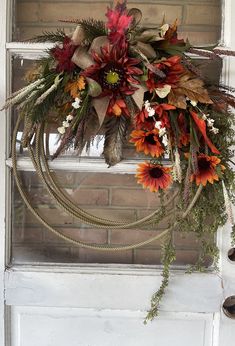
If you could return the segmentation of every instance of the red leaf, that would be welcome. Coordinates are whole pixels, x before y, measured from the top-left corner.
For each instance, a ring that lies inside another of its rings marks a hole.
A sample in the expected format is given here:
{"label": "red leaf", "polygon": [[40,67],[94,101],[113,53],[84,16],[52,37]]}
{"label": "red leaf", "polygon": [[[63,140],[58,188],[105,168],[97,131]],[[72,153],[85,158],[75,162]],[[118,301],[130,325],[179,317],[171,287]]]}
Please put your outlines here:
{"label": "red leaf", "polygon": [[220,154],[220,153],[207,136],[206,131],[206,124],[204,120],[199,118],[197,113],[190,111],[190,113],[199,130],[204,138],[205,142],[214,154]]}

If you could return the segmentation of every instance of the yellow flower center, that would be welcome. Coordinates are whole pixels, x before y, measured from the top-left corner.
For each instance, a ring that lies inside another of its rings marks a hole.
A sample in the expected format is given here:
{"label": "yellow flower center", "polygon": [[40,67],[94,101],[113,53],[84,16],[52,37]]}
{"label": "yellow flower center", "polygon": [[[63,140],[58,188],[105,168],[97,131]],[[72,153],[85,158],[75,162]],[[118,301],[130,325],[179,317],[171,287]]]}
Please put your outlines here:
{"label": "yellow flower center", "polygon": [[106,79],[107,83],[111,84],[115,84],[118,83],[118,82],[120,78],[118,73],[113,71],[109,71],[106,76]]}

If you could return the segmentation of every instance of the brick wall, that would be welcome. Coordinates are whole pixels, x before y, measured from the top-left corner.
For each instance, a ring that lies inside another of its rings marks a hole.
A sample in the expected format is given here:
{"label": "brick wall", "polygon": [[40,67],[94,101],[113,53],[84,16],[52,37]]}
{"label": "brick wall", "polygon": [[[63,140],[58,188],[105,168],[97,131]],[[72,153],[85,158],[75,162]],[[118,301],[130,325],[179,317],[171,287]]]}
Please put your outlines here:
{"label": "brick wall", "polygon": [[[184,38],[188,37],[191,42],[196,45],[217,43],[220,39],[221,23],[221,0],[164,0],[140,1],[128,1],[130,7],[137,7],[141,9],[143,14],[143,23],[148,26],[161,24],[164,14],[167,22],[172,23],[177,17],[180,25],[179,31],[181,32],[180,36]],[[14,32],[14,39],[19,40],[23,40],[47,30],[55,30],[58,26],[63,27],[70,33],[73,29],[73,25],[62,23],[58,21],[61,19],[68,19],[93,17],[99,19],[105,19],[106,5],[110,5],[111,1],[92,0],[85,0],[81,1],[77,0],[42,0],[38,1],[34,0],[17,0],[16,4]]]}

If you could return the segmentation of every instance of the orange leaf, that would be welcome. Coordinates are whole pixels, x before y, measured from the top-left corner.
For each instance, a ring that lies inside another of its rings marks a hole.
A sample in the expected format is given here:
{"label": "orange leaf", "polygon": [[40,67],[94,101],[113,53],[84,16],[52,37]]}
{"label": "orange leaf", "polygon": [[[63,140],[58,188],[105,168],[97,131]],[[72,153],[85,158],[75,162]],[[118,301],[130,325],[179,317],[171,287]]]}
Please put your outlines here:
{"label": "orange leaf", "polygon": [[77,97],[79,97],[79,91],[81,91],[85,89],[85,80],[83,76],[78,76],[80,77],[76,80],[72,82],[69,82],[65,87],[65,91],[70,93],[71,96],[75,99]]}

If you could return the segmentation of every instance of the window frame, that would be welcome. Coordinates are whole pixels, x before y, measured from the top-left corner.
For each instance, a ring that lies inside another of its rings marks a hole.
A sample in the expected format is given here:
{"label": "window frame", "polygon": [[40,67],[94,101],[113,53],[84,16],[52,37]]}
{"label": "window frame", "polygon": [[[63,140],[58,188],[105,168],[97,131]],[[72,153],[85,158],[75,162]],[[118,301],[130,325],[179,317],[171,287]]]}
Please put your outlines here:
{"label": "window frame", "polygon": [[[49,162],[49,168],[53,170],[60,170],[72,172],[91,172],[98,173],[121,174],[135,174],[136,172],[137,165],[141,160],[139,159],[123,160],[116,165],[111,167],[107,170],[107,165],[103,158],[85,158],[78,161],[75,157],[63,157]],[[7,68],[7,96],[11,89],[11,79],[12,73],[11,58],[14,56],[24,59],[29,59],[29,60],[46,55],[45,51],[55,45],[52,43],[28,43],[11,41],[12,32],[9,30],[6,44],[7,60],[6,64]],[[35,170],[31,161],[28,157],[19,156],[17,163],[19,171],[34,172]],[[11,252],[10,225],[8,221],[7,261],[10,265]],[[15,1],[11,0],[8,3],[8,14],[12,22],[13,17]],[[6,159],[6,165],[10,170],[12,167],[12,160],[9,154],[10,150],[8,140],[8,149]],[[7,125],[9,130],[11,123],[9,111],[7,111],[8,115]],[[9,196],[11,195],[9,180],[10,178],[8,174],[8,182],[7,187]],[[11,201],[9,197],[7,210],[10,215]],[[150,267],[153,265],[146,265],[146,267]],[[6,135],[10,136],[9,131]],[[198,57],[191,54],[191,56]]]}

